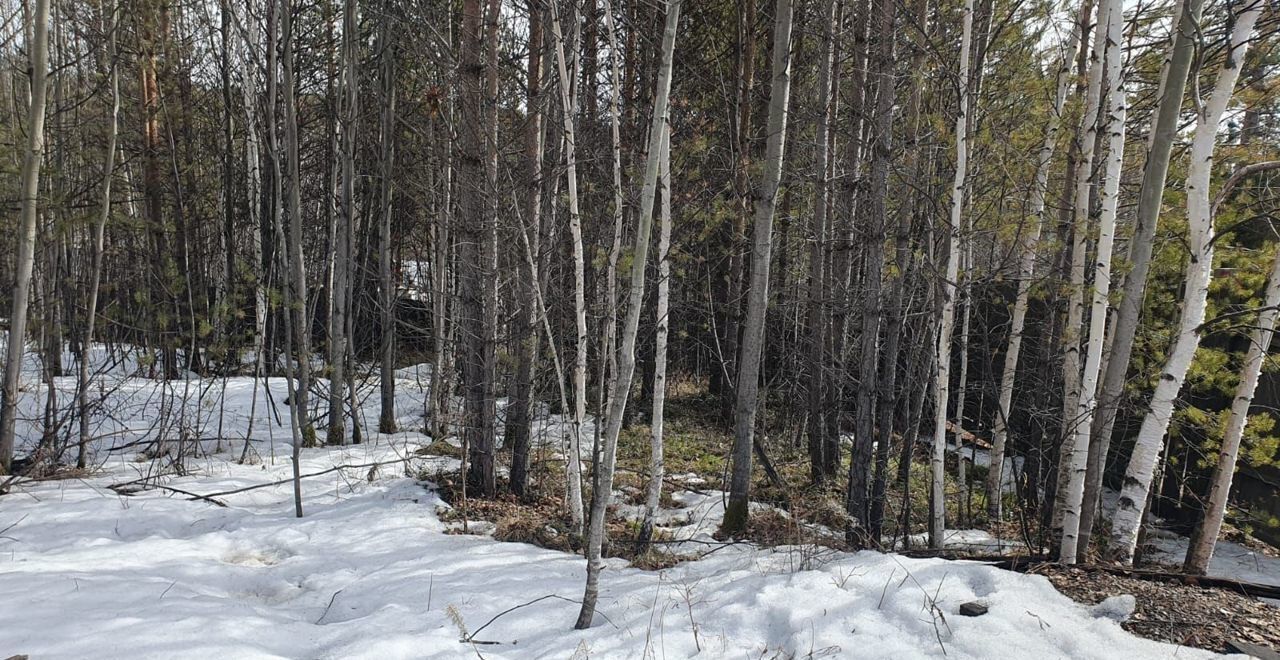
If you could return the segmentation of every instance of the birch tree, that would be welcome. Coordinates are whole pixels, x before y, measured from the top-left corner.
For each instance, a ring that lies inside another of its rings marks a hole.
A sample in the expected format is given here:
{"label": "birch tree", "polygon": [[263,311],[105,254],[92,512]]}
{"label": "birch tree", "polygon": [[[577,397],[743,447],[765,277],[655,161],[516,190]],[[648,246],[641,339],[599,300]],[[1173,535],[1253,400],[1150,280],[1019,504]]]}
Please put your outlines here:
{"label": "birch tree", "polygon": [[1151,129],[1129,252],[1130,269],[1126,277],[1108,340],[1107,363],[1091,432],[1090,461],[1086,475],[1085,492],[1080,531],[1086,546],[1101,499],[1102,474],[1110,444],[1117,408],[1122,398],[1146,287],[1157,223],[1164,201],[1164,191],[1171,156],[1181,124],[1181,110],[1190,68],[1198,50],[1202,0],[1183,0],[1168,58],[1164,64],[1157,105]]}
{"label": "birch tree", "polygon": [[[342,83],[343,97],[341,102],[340,135],[341,182],[339,224],[333,236],[335,247],[333,266],[330,318],[329,366],[330,370],[329,413],[326,443],[330,445],[341,445],[346,443],[344,406],[346,397],[347,314],[349,279],[351,275],[351,245],[349,239],[355,220],[355,174],[356,126],[359,110],[357,30],[356,0],[346,0],[343,12],[342,47]],[[382,327],[383,335],[395,329]],[[384,136],[388,144],[390,136]]]}
{"label": "birch tree", "polygon": [[0,474],[7,474],[11,470],[14,450],[19,378],[23,364],[30,292],[35,251],[41,168],[44,155],[45,136],[44,131],[48,73],[50,0],[36,0],[32,16],[34,36],[30,50],[30,99],[28,111],[26,148],[21,169],[21,203],[14,285],[12,297],[3,387],[0,404]]}
{"label": "birch tree", "polygon": [[582,630],[591,626],[598,597],[599,576],[603,568],[602,553],[608,504],[612,496],[617,446],[636,363],[635,351],[640,317],[642,311],[646,269],[662,146],[667,122],[672,65],[681,0],[668,0],[659,61],[640,204],[640,211],[632,254],[627,313],[622,330],[619,357],[619,369],[602,443],[586,538],[587,577],[581,609],[575,627]]}
{"label": "birch tree", "polygon": [[659,183],[661,198],[659,214],[659,234],[657,251],[658,278],[655,320],[654,377],[650,427],[650,470],[646,489],[645,512],[638,539],[641,550],[650,542],[660,501],[664,470],[664,424],[669,323],[670,281],[670,251],[672,227],[671,209],[670,142],[670,124],[664,127],[659,166]]}
{"label": "birch tree", "polygon": [[934,431],[931,458],[931,475],[929,541],[932,548],[942,548],[945,523],[945,458],[948,403],[950,388],[951,345],[955,322],[956,291],[961,253],[960,232],[966,183],[969,140],[968,127],[970,61],[974,0],[965,0],[963,14],[958,73],[959,104],[955,125],[956,162],[953,182],[951,188],[951,202],[948,226],[948,250],[946,266],[939,288],[939,329],[935,338],[935,390]]}
{"label": "birch tree", "polygon": [[992,521],[1000,520],[1002,512],[1005,451],[1008,434],[1008,424],[1030,297],[1030,293],[1036,265],[1036,251],[1044,227],[1047,185],[1060,130],[1065,102],[1073,79],[1072,66],[1080,46],[1080,22],[1076,22],[1067,43],[1063,44],[1057,64],[1057,73],[1052,111],[1047,122],[1043,141],[1037,156],[1037,164],[1028,205],[1031,227],[1019,245],[1018,286],[1014,305],[1011,314],[1009,335],[1002,368],[997,407],[992,427],[992,444],[985,485],[988,518]]}
{"label": "birch tree", "polygon": [[1235,16],[1224,61],[1207,102],[1198,107],[1194,136],[1192,140],[1186,187],[1190,258],[1185,271],[1185,286],[1180,319],[1173,345],[1167,357],[1136,440],[1112,523],[1112,532],[1108,550],[1113,559],[1127,564],[1132,562],[1143,514],[1175,401],[1199,344],[1205,313],[1214,252],[1214,231],[1209,202],[1209,191],[1217,131],[1232,96],[1248,46],[1248,40],[1262,7],[1262,0],[1250,0],[1239,15]]}
{"label": "birch tree", "polygon": [[[1074,462],[1076,430],[1080,423],[1079,415],[1083,384],[1081,365],[1081,332],[1084,322],[1084,292],[1087,250],[1087,234],[1094,169],[1093,163],[1098,142],[1099,120],[1102,113],[1102,99],[1109,16],[1117,0],[1101,0],[1097,5],[1094,39],[1090,54],[1083,113],[1078,138],[1079,155],[1076,164],[1072,207],[1070,263],[1067,288],[1068,294],[1067,313],[1060,340],[1063,354],[1062,439],[1058,459],[1058,471],[1052,520],[1054,533],[1061,537],[1065,523],[1063,518],[1069,508],[1067,497]],[[1073,519],[1072,526],[1079,524]]]}
{"label": "birch tree", "polygon": [[[1223,523],[1242,438],[1248,421],[1248,414],[1273,337],[1280,306],[1280,249],[1275,255],[1256,323],[1249,335],[1250,343],[1240,370],[1240,379],[1236,389],[1211,483],[1211,487],[1203,518],[1192,535],[1183,567],[1188,573],[1202,575],[1206,573]],[[1255,7],[1262,3],[1254,2]]]}
{"label": "birch tree", "polygon": [[781,176],[786,137],[790,88],[791,39],[793,6],[791,0],[777,0],[775,8],[772,61],[772,79],[767,127],[767,141],[764,168],[755,201],[750,281],[740,354],[737,363],[737,381],[735,389],[734,433],[730,492],[722,526],[723,533],[730,536],[741,533],[747,524],[753,447],[759,388],[760,363],[763,350],[765,314],[768,302],[769,273],[773,239],[772,234],[777,192]]}
{"label": "birch tree", "polygon": [[[1071,443],[1069,472],[1065,487],[1065,507],[1063,513],[1063,530],[1059,556],[1063,563],[1072,564],[1087,553],[1087,546],[1077,546],[1092,417],[1094,413],[1098,380],[1101,366],[1111,275],[1111,255],[1113,247],[1124,153],[1126,108],[1120,48],[1122,15],[1122,5],[1114,0],[1106,2],[1109,17],[1106,21],[1105,49],[1106,85],[1108,90],[1107,115],[1107,158],[1103,174],[1091,303],[1085,363],[1073,432],[1067,441]],[[1080,203],[1088,204],[1089,190],[1077,190],[1077,218]]]}
{"label": "birch tree", "polygon": [[[381,21],[381,40],[382,96],[380,171],[382,178],[379,195],[379,311],[382,330],[380,340],[380,408],[378,429],[380,433],[394,433],[397,429],[395,401],[396,382],[394,362],[397,336],[396,289],[392,267],[393,251],[392,222],[393,186],[396,149],[397,92],[395,82],[396,62],[396,45],[393,29],[394,19],[384,4],[384,15]],[[356,105],[356,100],[349,98],[349,113]],[[354,115],[350,121],[354,125]]]}
{"label": "birch tree", "polygon": [[582,478],[581,457],[582,429],[586,414],[587,390],[586,376],[587,372],[588,342],[586,318],[585,283],[585,259],[579,206],[575,122],[577,107],[571,91],[572,80],[567,65],[561,21],[557,10],[553,15],[552,29],[555,41],[562,117],[563,143],[566,171],[570,231],[573,245],[575,348],[575,358],[573,374],[574,390],[574,404],[572,428],[567,453],[568,500],[573,523],[577,529],[583,530],[584,514],[581,487]]}

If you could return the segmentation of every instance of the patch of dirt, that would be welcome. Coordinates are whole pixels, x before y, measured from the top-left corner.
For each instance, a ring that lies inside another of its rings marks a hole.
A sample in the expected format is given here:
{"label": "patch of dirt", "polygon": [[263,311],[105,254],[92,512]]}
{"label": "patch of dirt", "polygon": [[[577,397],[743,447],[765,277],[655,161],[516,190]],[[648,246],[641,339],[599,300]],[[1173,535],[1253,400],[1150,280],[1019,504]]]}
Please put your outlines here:
{"label": "patch of dirt", "polygon": [[1136,598],[1136,611],[1122,626],[1131,633],[1150,639],[1225,653],[1228,640],[1246,641],[1280,651],[1280,608],[1229,590],[1169,582],[1138,579],[1100,571],[1047,566],[1032,572],[1045,575],[1060,592],[1078,602],[1092,606],[1111,596],[1129,594]]}
{"label": "patch of dirt", "polygon": [[[451,507],[437,512],[442,522],[451,523],[486,521],[494,524],[493,537],[497,541],[525,543],[549,549],[576,554],[583,553],[583,539],[577,532],[563,502],[557,497],[535,494],[522,500],[510,494],[501,494],[495,499],[478,498],[471,494],[463,503],[456,472],[437,479],[437,492]],[[671,537],[664,529],[654,529],[654,544],[641,549],[635,541],[638,535],[638,525],[616,516],[612,507],[608,515],[606,540],[603,550],[604,557],[618,557],[628,560],[634,567],[649,570],[659,570],[679,564],[684,558],[662,551],[658,547]],[[504,478],[499,480],[500,491],[507,488]],[[459,527],[451,533],[464,533]]]}

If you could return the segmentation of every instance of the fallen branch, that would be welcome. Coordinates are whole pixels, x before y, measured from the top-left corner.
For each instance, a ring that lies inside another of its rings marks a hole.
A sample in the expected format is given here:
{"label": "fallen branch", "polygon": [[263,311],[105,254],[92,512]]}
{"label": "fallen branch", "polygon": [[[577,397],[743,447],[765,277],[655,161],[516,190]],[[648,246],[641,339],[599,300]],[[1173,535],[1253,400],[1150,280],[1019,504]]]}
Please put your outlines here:
{"label": "fallen branch", "polygon": [[503,642],[479,640],[476,638],[478,634],[501,617],[514,611],[537,603],[544,600],[551,599],[557,599],[579,605],[581,601],[574,600],[555,594],[548,594],[535,599],[512,607],[497,614],[488,621],[473,632],[463,638],[461,641],[465,643],[490,645],[501,644]]}

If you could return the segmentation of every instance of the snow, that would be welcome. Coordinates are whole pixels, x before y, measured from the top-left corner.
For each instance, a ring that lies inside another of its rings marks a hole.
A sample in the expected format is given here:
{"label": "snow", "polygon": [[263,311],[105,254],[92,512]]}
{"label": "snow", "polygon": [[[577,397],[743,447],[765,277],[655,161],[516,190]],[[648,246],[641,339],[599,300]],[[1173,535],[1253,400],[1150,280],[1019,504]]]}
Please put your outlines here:
{"label": "snow", "polygon": [[[1220,539],[1215,547],[1207,572],[1210,576],[1227,578],[1247,582],[1280,586],[1280,558],[1258,553],[1242,545]],[[1155,530],[1148,535],[1144,557],[1156,562],[1182,566],[1189,546],[1189,539],[1163,530]]]}
{"label": "snow", "polygon": [[[549,594],[576,601],[585,575],[581,557],[478,536],[447,534],[435,511],[444,504],[429,489],[391,469],[369,481],[366,469],[341,471],[306,480],[306,518],[293,518],[288,484],[222,497],[227,509],[154,490],[123,497],[105,487],[130,475],[133,465],[116,461],[95,478],[31,484],[2,500],[0,526],[10,526],[0,543],[0,651],[44,658],[109,657],[459,657],[470,652],[457,623],[471,632],[507,609]],[[500,617],[479,634],[484,658],[568,657],[580,648],[593,657],[690,657],[701,648],[706,658],[781,654],[880,657],[942,656],[962,658],[1169,656],[1175,647],[1136,638],[1056,592],[1047,580],[970,563],[869,553],[812,555],[806,548],[763,549],[731,544],[701,559],[656,573],[621,567],[615,560],[603,577],[600,614],[590,631],[570,631],[577,604],[551,597]],[[216,458],[203,461],[197,474],[173,479],[166,485],[203,494],[287,478],[288,464],[239,465]],[[304,474],[336,464],[396,459],[395,445],[367,446],[305,451]],[[972,619],[955,616],[959,604],[980,598],[992,608],[988,615]],[[1179,657],[1208,657],[1200,651],[1179,649]]]}
{"label": "snow", "polygon": [[1122,622],[1128,619],[1136,609],[1136,599],[1133,595],[1124,594],[1108,597],[1090,609],[1095,616],[1103,617]]}
{"label": "snow", "polygon": [[[720,492],[676,492],[680,508],[661,511],[659,522],[699,558],[662,571],[643,571],[611,559],[602,578],[598,616],[589,630],[572,631],[586,571],[582,557],[479,535],[451,533],[438,514],[447,506],[420,476],[456,467],[454,459],[416,454],[433,439],[418,432],[430,369],[399,371],[397,402],[404,433],[372,436],[364,445],[302,450],[303,485],[305,518],[294,518],[286,414],[271,412],[285,398],[283,381],[270,380],[271,399],[247,377],[159,383],[119,373],[97,380],[94,392],[108,392],[93,426],[102,436],[93,450],[95,472],[84,478],[20,483],[0,499],[0,652],[42,658],[124,657],[329,658],[569,658],[791,657],[1112,658],[1212,657],[1209,653],[1136,638],[1112,620],[1059,594],[1044,577],[1004,571],[980,564],[867,552],[852,554],[798,546],[770,548],[716,542],[710,535],[723,512]],[[202,453],[187,458],[185,475],[162,477],[158,484],[187,493],[213,495],[224,507],[171,490],[110,489],[154,471],[154,462],[138,460],[138,440],[175,437],[181,430]],[[248,431],[254,396],[253,443],[261,460],[242,465],[234,461]],[[43,388],[28,380],[19,407],[33,416],[43,403]],[[958,617],[959,605],[981,599],[991,610],[981,618]],[[71,402],[74,378],[56,379],[62,404]],[[376,395],[362,402],[362,418],[376,420]],[[25,448],[36,439],[30,422],[19,425]],[[564,424],[548,420],[543,431]]]}

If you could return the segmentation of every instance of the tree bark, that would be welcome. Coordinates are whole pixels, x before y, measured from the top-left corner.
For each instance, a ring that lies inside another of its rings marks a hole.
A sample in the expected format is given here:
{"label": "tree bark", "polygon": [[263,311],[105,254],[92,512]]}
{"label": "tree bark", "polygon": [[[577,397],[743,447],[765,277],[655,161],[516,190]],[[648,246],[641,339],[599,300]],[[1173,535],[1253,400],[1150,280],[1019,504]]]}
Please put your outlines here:
{"label": "tree bark", "polygon": [[39,186],[45,139],[44,132],[49,50],[49,0],[36,0],[32,16],[34,37],[30,50],[31,94],[28,115],[26,148],[21,173],[21,207],[14,281],[2,395],[0,406],[0,474],[7,474],[11,470],[15,444],[15,430],[19,378],[22,368],[37,228]]}
{"label": "tree bark", "polygon": [[[396,285],[393,275],[393,209],[394,179],[397,139],[396,36],[393,31],[394,20],[389,11],[382,19],[382,94],[383,104],[381,122],[381,173],[379,242],[380,316],[381,320],[380,353],[380,409],[378,429],[380,433],[393,433],[397,432],[395,361],[398,331],[396,308]],[[349,99],[354,107],[356,101]]]}
{"label": "tree bark", "polygon": [[1240,380],[1235,393],[1218,458],[1211,482],[1211,487],[1203,518],[1192,535],[1185,559],[1184,569],[1190,574],[1203,575],[1207,572],[1223,522],[1243,434],[1248,421],[1248,415],[1264,362],[1273,339],[1280,303],[1280,250],[1277,249],[1256,324],[1250,333],[1250,344],[1240,370]]}
{"label": "tree bark", "polygon": [[826,0],[821,14],[824,19],[821,50],[821,62],[818,74],[818,121],[815,133],[815,181],[809,257],[809,279],[807,321],[809,338],[807,391],[808,405],[808,444],[812,482],[820,485],[825,479],[825,460],[826,406],[824,386],[826,369],[825,304],[828,293],[825,275],[825,258],[829,203],[830,173],[829,135],[834,106],[832,93],[835,63],[835,23],[837,15],[836,0]]}
{"label": "tree bark", "polygon": [[638,540],[642,551],[652,538],[656,515],[659,508],[664,470],[664,413],[666,390],[667,352],[669,328],[670,276],[670,249],[672,228],[671,205],[671,182],[669,156],[670,144],[670,124],[663,127],[664,134],[659,165],[659,181],[661,197],[657,260],[658,274],[655,328],[654,375],[650,427],[650,468],[646,490],[645,513]]}
{"label": "tree bark", "polygon": [[622,330],[618,376],[602,445],[597,486],[593,493],[590,520],[586,538],[587,576],[582,605],[575,627],[582,630],[591,626],[597,600],[599,576],[603,567],[602,556],[607,510],[612,494],[617,446],[635,367],[635,347],[643,301],[646,268],[661,152],[667,121],[672,64],[681,0],[669,0],[662,40],[660,59],[640,204],[640,210],[631,266],[627,313]]}
{"label": "tree bark", "polygon": [[564,149],[566,167],[569,219],[573,247],[575,339],[573,432],[570,436],[567,457],[568,500],[573,523],[580,532],[584,529],[584,510],[581,487],[582,475],[581,461],[582,429],[586,417],[587,385],[586,381],[588,349],[585,291],[585,262],[578,192],[575,120],[577,105],[570,88],[572,82],[566,61],[562,29],[558,9],[553,14],[552,30],[555,40],[562,114]]}
{"label": "tree bark", "polygon": [[[1106,85],[1108,91],[1106,132],[1108,140],[1108,150],[1102,180],[1098,236],[1094,264],[1093,286],[1085,364],[1073,433],[1066,441],[1071,442],[1070,465],[1065,486],[1062,539],[1059,551],[1060,560],[1067,565],[1086,558],[1088,546],[1078,544],[1085,475],[1088,462],[1089,435],[1096,404],[1097,387],[1103,354],[1105,326],[1110,291],[1111,263],[1124,154],[1126,106],[1120,47],[1121,43],[1122,5],[1111,0],[1108,4],[1108,13],[1105,43]],[[1088,190],[1078,193],[1077,205],[1082,194],[1087,205]]]}
{"label": "tree bark", "polygon": [[1261,0],[1251,0],[1236,20],[1231,32],[1226,58],[1207,102],[1199,112],[1192,142],[1186,186],[1190,257],[1185,274],[1186,280],[1180,320],[1176,337],[1167,358],[1138,435],[1112,522],[1112,532],[1108,552],[1113,559],[1127,564],[1132,562],[1145,503],[1150,492],[1154,470],[1159,457],[1175,401],[1199,343],[1212,273],[1214,231],[1209,202],[1209,191],[1217,129],[1234,91],[1242,60],[1247,51],[1249,37],[1262,5]]}
{"label": "tree bark", "polygon": [[1157,222],[1163,205],[1165,183],[1172,151],[1177,140],[1184,94],[1192,61],[1198,51],[1202,0],[1184,0],[1169,58],[1163,75],[1138,198],[1134,232],[1129,244],[1129,269],[1108,340],[1107,363],[1091,432],[1090,461],[1086,475],[1084,503],[1080,524],[1082,541],[1087,543],[1100,504],[1103,475],[1118,407],[1124,395],[1125,383],[1146,288]]}
{"label": "tree bark", "polygon": [[1018,288],[1011,317],[1009,336],[1003,364],[996,415],[992,427],[992,446],[985,485],[988,518],[992,523],[1001,519],[1002,510],[1005,451],[1017,368],[1020,355],[1036,262],[1036,251],[1045,222],[1045,212],[1048,177],[1058,139],[1066,97],[1072,81],[1072,66],[1080,46],[1081,32],[1078,22],[1068,44],[1064,45],[1058,65],[1053,110],[1045,129],[1045,135],[1038,154],[1037,167],[1029,202],[1029,214],[1031,229],[1024,237],[1019,247],[1020,252]]}
{"label": "tree bark", "polygon": [[[870,206],[864,239],[863,304],[856,426],[849,473],[847,509],[856,527],[848,531],[849,539],[864,547],[878,544],[879,539],[871,536],[873,499],[870,491],[877,403],[885,398],[883,388],[893,387],[891,375],[880,372],[879,337],[882,312],[881,294],[888,198],[888,178],[893,156],[892,135],[894,108],[896,104],[894,35],[896,30],[897,0],[884,0],[877,4],[878,23],[874,26],[879,35],[874,60],[874,72],[876,79],[876,98],[871,125],[871,163],[868,195]],[[880,453],[887,468],[889,434],[882,432]],[[896,371],[896,364],[890,363],[884,367],[890,373]]]}
{"label": "tree bark", "polygon": [[[535,377],[541,336],[537,328],[538,313],[534,300],[538,283],[534,278],[518,278],[521,295],[520,319],[516,322],[516,364],[515,390],[508,408],[504,442],[512,448],[511,489],[518,497],[524,497],[527,488],[533,400],[533,382]],[[524,158],[527,169],[523,189],[527,227],[522,228],[534,256],[539,253],[542,221],[543,111],[542,81],[543,65],[543,14],[539,0],[528,0],[528,49],[526,103],[528,115],[524,135]]]}
{"label": "tree bark", "polygon": [[741,350],[737,364],[737,381],[735,389],[734,437],[730,491],[722,526],[723,533],[728,537],[740,534],[747,524],[753,447],[759,388],[760,361],[763,350],[765,316],[768,303],[773,220],[785,149],[790,89],[791,40],[793,8],[791,0],[776,0],[772,54],[772,76],[764,169],[755,202],[750,287],[748,293]]}
{"label": "tree bark", "polygon": [[945,273],[939,285],[941,303],[935,353],[935,391],[934,430],[931,460],[931,486],[929,540],[931,548],[942,548],[945,522],[945,462],[947,411],[950,387],[950,356],[955,317],[956,293],[960,256],[960,232],[967,173],[969,138],[968,130],[970,58],[973,16],[973,0],[965,0],[962,28],[958,85],[960,95],[958,112],[955,125],[956,159],[955,173],[951,191],[951,206],[948,229],[948,253]]}

